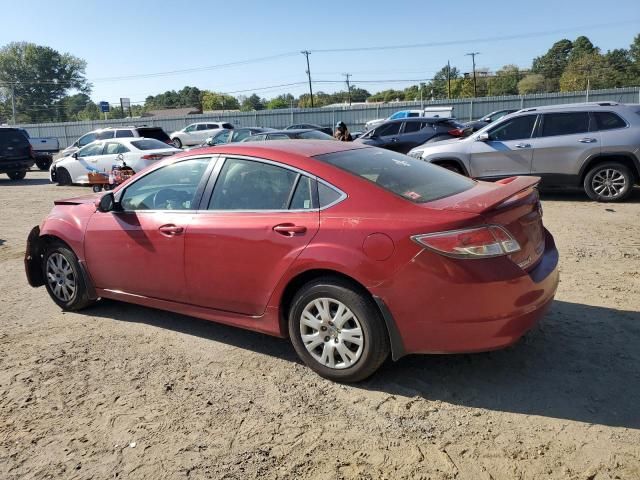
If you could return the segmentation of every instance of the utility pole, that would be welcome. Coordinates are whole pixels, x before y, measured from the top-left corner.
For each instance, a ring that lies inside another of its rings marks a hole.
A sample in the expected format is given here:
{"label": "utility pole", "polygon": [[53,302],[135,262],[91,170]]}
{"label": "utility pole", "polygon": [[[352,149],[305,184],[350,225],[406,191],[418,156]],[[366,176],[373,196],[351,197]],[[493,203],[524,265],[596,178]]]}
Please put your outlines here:
{"label": "utility pole", "polygon": [[467,56],[472,56],[473,74],[474,95],[474,97],[477,97],[477,88],[476,77],[475,60],[475,56],[480,54],[480,52],[472,52],[464,54]]}
{"label": "utility pole", "polygon": [[349,105],[351,106],[352,103],[351,98],[350,82],[350,78],[352,75],[348,73],[343,73],[343,77],[344,75],[346,79],[347,90],[348,88],[348,97]]}
{"label": "utility pole", "polygon": [[450,99],[451,97],[451,87],[450,68],[450,63],[448,59],[447,66],[447,98]]}
{"label": "utility pole", "polygon": [[311,101],[311,108],[315,107],[314,106],[313,99],[312,84],[310,71],[309,60],[309,56],[311,52],[307,50],[301,51],[301,52],[306,58],[307,68],[306,72],[308,76],[309,88],[310,95]]}
{"label": "utility pole", "polygon": [[12,121],[13,125],[16,125],[16,120],[15,101],[15,83],[12,83]]}

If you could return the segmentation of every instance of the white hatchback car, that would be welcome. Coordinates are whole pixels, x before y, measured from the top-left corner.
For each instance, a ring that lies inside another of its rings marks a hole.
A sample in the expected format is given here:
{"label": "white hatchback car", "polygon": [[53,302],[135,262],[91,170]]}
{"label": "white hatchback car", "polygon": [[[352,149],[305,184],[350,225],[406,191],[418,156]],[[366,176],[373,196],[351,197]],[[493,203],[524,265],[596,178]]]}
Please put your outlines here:
{"label": "white hatchback car", "polygon": [[60,185],[79,184],[88,184],[88,172],[95,172],[109,173],[112,169],[113,165],[120,161],[124,161],[136,173],[157,161],[161,159],[179,152],[180,150],[156,139],[139,138],[116,138],[108,140],[99,140],[91,143],[70,156],[60,158],[50,166],[50,177],[51,181]]}
{"label": "white hatchback car", "polygon": [[188,146],[199,145],[205,142],[207,138],[211,137],[215,131],[222,128],[227,129],[234,129],[233,125],[227,122],[200,122],[191,124],[181,130],[173,132],[170,136],[174,146],[177,148],[181,148],[184,146]]}

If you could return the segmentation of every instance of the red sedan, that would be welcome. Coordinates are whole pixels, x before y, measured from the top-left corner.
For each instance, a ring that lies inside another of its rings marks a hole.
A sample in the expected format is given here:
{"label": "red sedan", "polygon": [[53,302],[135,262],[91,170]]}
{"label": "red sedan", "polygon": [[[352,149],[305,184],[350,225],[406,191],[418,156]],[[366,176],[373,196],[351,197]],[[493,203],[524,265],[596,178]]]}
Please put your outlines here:
{"label": "red sedan", "polygon": [[410,353],[444,353],[485,351],[512,345],[541,318],[553,299],[558,283],[558,254],[551,235],[543,226],[536,177],[513,177],[494,183],[479,182],[392,151],[346,143],[300,140],[221,146],[184,153],[156,163],[110,193],[56,201],[53,211],[29,236],[25,264],[30,285],[45,285],[52,299],[63,309],[79,310],[104,297],[149,306],[292,339],[293,347],[307,365],[321,375],[338,381],[358,381],[372,374],[390,353],[395,360]]}

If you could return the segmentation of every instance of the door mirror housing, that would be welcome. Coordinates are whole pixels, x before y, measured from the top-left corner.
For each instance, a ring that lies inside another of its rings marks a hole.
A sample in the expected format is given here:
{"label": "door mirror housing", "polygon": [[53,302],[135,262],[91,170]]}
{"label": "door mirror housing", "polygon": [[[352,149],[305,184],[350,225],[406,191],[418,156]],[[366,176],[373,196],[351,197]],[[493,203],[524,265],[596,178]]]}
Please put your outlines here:
{"label": "door mirror housing", "polygon": [[72,158],[76,159],[78,158],[78,154],[79,153],[75,152],[72,154]]}
{"label": "door mirror housing", "polygon": [[97,199],[95,203],[98,210],[99,211],[104,213],[117,210],[119,206],[114,197],[113,192],[108,192],[98,199]]}
{"label": "door mirror housing", "polygon": [[489,134],[485,132],[486,133],[482,133],[477,136],[476,141],[479,141],[486,142],[490,140]]}

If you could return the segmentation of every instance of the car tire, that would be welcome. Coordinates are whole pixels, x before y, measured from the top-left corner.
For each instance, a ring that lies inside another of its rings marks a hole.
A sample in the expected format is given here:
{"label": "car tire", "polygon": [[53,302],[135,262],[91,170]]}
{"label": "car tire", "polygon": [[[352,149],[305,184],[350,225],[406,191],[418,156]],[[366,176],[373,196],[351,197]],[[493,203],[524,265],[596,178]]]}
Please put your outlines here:
{"label": "car tire", "polygon": [[340,382],[355,382],[363,380],[375,372],[388,356],[390,349],[387,331],[379,312],[369,295],[345,280],[331,277],[323,277],[306,284],[295,294],[289,310],[288,329],[293,346],[299,356],[307,366],[324,378]]}
{"label": "car tire", "polygon": [[43,157],[39,157],[36,161],[36,166],[42,171],[47,171],[50,167],[53,161],[51,156],[45,156]]}
{"label": "car tire", "polygon": [[597,165],[590,170],[585,177],[583,183],[584,190],[591,199],[600,202],[615,202],[625,200],[632,192],[634,183],[634,178],[629,168],[623,164],[618,162],[606,162]]}
{"label": "car tire", "polygon": [[8,172],[7,174],[8,178],[14,181],[16,181],[23,180],[26,176],[26,170],[21,170],[19,171]]}
{"label": "car tire", "polygon": [[42,266],[46,289],[53,301],[64,310],[73,311],[83,309],[96,302],[89,297],[89,291],[76,255],[63,242],[55,241],[48,245],[43,256]]}
{"label": "car tire", "polygon": [[182,148],[183,145],[181,140],[180,139],[176,137],[177,138],[173,138],[172,141],[173,145],[177,148]]}
{"label": "car tire", "polygon": [[59,186],[63,186],[72,185],[72,179],[69,173],[66,169],[62,167],[58,167],[57,169],[56,167],[56,181]]}

